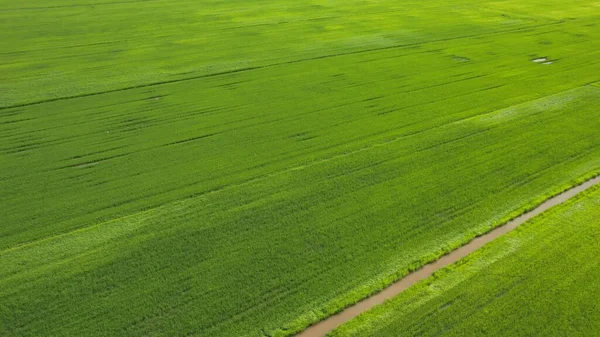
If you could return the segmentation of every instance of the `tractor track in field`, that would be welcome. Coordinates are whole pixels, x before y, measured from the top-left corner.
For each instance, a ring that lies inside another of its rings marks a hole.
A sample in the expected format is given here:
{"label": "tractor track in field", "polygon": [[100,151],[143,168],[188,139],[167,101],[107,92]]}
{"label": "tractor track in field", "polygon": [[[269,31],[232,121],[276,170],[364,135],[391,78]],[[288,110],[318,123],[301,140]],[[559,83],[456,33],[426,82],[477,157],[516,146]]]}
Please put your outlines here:
{"label": "tractor track in field", "polygon": [[452,251],[448,254],[414,272],[410,273],[398,281],[392,284],[380,292],[359,302],[324,320],[309,327],[295,336],[298,337],[322,337],[348,321],[398,295],[417,282],[427,279],[437,271],[457,262],[488,243],[518,227],[529,220],[554,207],[567,201],[582,192],[600,183],[600,176],[596,176],[577,186],[571,188],[547,200],[531,210],[526,212],[510,221],[474,239],[468,243]]}

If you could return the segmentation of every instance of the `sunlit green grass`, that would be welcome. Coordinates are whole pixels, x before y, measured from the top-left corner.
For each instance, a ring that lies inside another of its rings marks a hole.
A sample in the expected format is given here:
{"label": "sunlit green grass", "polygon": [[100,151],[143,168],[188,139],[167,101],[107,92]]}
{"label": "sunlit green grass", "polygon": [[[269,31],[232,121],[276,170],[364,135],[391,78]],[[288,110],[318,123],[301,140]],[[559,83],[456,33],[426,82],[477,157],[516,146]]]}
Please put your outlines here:
{"label": "sunlit green grass", "polygon": [[[92,5],[55,1],[5,1],[0,7],[0,26],[7,34],[0,42],[0,172],[0,336],[240,336],[289,335],[380,289],[413,269],[600,170],[600,89],[591,83],[599,81],[600,40],[592,38],[598,32],[595,4],[579,0],[575,6],[556,1],[500,2],[380,2],[180,1],[105,2]],[[540,56],[555,62],[547,65],[530,62]]]}
{"label": "sunlit green grass", "polygon": [[512,233],[495,241],[456,264],[436,273],[434,277],[420,283],[394,299],[362,315],[333,332],[331,336],[505,336],[594,336],[600,328],[598,304],[600,300],[598,257],[600,250],[600,188],[536,218]]}
{"label": "sunlit green grass", "polygon": [[[439,1],[367,1],[317,0],[294,2],[278,0],[245,1],[183,0],[172,1],[70,0],[4,0],[0,6],[0,28],[4,35],[0,42],[1,59],[0,70],[0,107],[112,90],[161,82],[191,78],[224,72],[368,50],[411,47],[438,41],[447,49],[466,37],[483,37],[542,26],[547,33],[526,48],[518,50],[523,57],[574,42],[573,35],[580,33],[563,30],[562,25],[573,19],[594,23],[598,11],[595,2],[587,0],[572,1],[569,7],[557,1],[534,0],[523,3],[512,1],[457,0],[450,3]],[[593,34],[588,28],[579,39],[588,42]],[[589,45],[587,51],[597,55],[597,49]],[[566,33],[570,37],[567,41],[557,38]],[[509,46],[518,39],[511,38]]]}

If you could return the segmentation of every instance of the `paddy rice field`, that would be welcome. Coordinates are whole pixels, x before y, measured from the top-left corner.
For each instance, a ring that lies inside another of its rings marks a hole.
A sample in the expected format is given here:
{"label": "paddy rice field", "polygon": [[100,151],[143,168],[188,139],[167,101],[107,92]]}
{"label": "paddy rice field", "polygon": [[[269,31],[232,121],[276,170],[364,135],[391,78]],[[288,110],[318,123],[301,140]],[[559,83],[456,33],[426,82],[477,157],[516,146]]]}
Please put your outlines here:
{"label": "paddy rice field", "polygon": [[[600,3],[593,1],[398,1],[262,1],[156,0],[140,1],[4,0],[0,5],[0,239],[0,336],[290,336],[378,291],[409,273],[561,192],[600,173],[600,39]],[[569,221],[587,227],[583,214]],[[558,242],[552,255],[571,247]]]}

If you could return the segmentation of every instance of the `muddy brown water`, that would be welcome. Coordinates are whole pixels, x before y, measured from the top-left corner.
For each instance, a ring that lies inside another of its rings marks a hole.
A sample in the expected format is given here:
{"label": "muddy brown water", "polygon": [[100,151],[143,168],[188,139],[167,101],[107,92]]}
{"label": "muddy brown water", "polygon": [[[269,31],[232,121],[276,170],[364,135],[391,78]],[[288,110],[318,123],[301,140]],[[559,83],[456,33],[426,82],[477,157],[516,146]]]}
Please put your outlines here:
{"label": "muddy brown water", "polygon": [[387,300],[396,296],[414,284],[420,281],[428,278],[436,271],[452,264],[497,238],[511,231],[532,218],[551,208],[564,202],[595,185],[600,184],[600,175],[568,190],[554,197],[549,199],[534,209],[491,231],[473,240],[448,254],[399,280],[380,292],[353,305],[345,309],[341,312],[322,321],[308,328],[302,332],[296,335],[296,337],[322,337],[344,323],[377,305],[384,303]]}

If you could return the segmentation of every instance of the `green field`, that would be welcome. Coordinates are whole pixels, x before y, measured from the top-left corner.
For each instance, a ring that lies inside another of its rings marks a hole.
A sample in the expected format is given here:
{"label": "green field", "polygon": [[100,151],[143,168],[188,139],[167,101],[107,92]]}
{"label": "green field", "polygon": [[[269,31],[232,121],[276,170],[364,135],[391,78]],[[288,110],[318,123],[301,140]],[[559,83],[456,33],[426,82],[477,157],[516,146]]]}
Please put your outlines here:
{"label": "green field", "polygon": [[[0,6],[0,183],[0,336],[288,336],[384,287],[414,269],[567,188],[600,173],[600,41],[600,5],[593,1],[426,1],[216,1],[200,0],[130,1],[4,0]],[[552,64],[531,62],[544,57]]]}
{"label": "green field", "polygon": [[513,232],[497,240],[450,267],[437,272],[433,277],[416,285],[392,300],[362,315],[333,332],[330,336],[496,336],[595,336],[600,330],[600,283],[596,282],[600,275],[599,261],[596,257],[600,254],[600,187],[548,212],[523,225]]}

